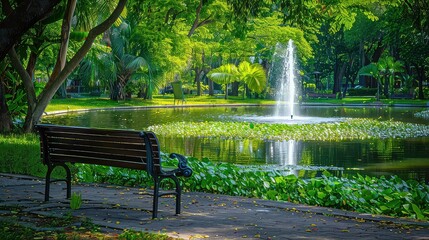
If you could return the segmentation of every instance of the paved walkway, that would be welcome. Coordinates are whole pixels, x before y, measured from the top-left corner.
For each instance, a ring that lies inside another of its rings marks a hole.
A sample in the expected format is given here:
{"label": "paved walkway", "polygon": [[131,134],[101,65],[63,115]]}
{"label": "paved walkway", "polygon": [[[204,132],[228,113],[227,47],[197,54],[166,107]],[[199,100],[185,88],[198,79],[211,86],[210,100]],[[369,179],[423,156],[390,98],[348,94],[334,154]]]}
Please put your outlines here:
{"label": "paved walkway", "polygon": [[[333,209],[301,205],[284,202],[279,202],[194,192],[184,193],[182,201],[182,214],[174,216],[174,198],[163,198],[160,202],[160,219],[152,220],[150,211],[152,204],[152,198],[146,194],[145,189],[121,187],[96,184],[72,185],[72,192],[80,192],[84,201],[80,209],[72,211],[73,215],[91,218],[93,223],[99,225],[102,231],[121,233],[124,229],[134,229],[140,231],[148,231],[165,233],[171,236],[187,239],[328,239],[429,239],[429,223],[409,220],[361,214]],[[22,175],[0,174],[0,206],[22,206],[26,212],[49,216],[64,216],[71,211],[69,201],[65,199],[65,185],[58,183],[52,185],[51,190],[52,194],[50,202],[44,203],[44,182],[40,179]],[[25,224],[31,226],[31,219],[20,219]],[[0,219],[3,211],[0,210]]]}

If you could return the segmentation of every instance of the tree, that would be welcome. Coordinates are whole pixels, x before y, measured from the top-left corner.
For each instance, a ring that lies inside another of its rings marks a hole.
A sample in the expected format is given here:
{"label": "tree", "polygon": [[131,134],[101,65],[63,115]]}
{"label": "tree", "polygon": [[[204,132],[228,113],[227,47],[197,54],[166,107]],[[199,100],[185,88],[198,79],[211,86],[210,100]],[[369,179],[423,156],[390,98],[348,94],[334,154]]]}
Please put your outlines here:
{"label": "tree", "polygon": [[229,84],[237,80],[238,71],[236,66],[233,64],[227,64],[219,67],[215,69],[212,69],[207,75],[211,80],[219,84],[220,84],[224,85],[225,91],[225,99],[228,99],[228,84]]}
{"label": "tree", "polygon": [[380,90],[380,86],[383,86],[384,91],[384,95],[388,98],[393,94],[393,88],[394,84],[395,74],[403,71],[403,65],[400,61],[396,61],[390,56],[386,56],[382,58],[376,63],[372,63],[363,67],[359,71],[359,75],[365,75],[373,77],[377,80],[377,89],[378,87],[377,96],[377,100],[379,100]]}
{"label": "tree", "polygon": [[[105,32],[118,18],[125,6],[127,0],[120,0],[111,15],[104,21],[90,30],[86,39],[74,56],[63,67],[56,76],[50,78],[44,89],[36,99],[35,92],[32,80],[26,72],[20,60],[13,50],[8,53],[14,67],[18,72],[23,80],[28,100],[28,104],[29,108],[27,114],[24,126],[24,132],[30,132],[36,122],[38,122],[46,107],[56,92],[70,74],[79,64],[91,47],[96,37]],[[65,38],[69,38],[69,34],[64,32],[69,31],[69,27],[70,22],[63,21],[63,25],[61,37],[61,42],[65,42]],[[68,14],[72,15],[72,11],[71,13],[66,14],[64,18],[68,18]],[[70,9],[72,5],[68,3],[68,8]],[[59,55],[63,54],[61,49]],[[63,59],[61,56],[57,59]],[[74,1],[70,0],[69,3]],[[64,26],[65,23],[68,26]]]}
{"label": "tree", "polygon": [[236,81],[245,83],[249,89],[257,93],[260,93],[266,89],[267,85],[266,73],[262,66],[258,64],[251,64],[246,61],[242,61],[238,67],[233,64],[229,64],[223,65],[217,68],[210,71],[207,76],[215,82],[219,84],[225,85],[225,99],[229,98],[228,97],[228,84]]}
{"label": "tree", "polygon": [[113,100],[125,100],[125,88],[128,83],[136,72],[142,68],[142,67],[147,66],[146,60],[144,58],[130,54],[129,51],[130,51],[128,41],[129,36],[127,36],[130,29],[127,23],[122,23],[119,27],[113,29],[111,35],[110,40],[112,48],[111,57],[107,59],[110,59],[115,65],[116,80],[111,83],[110,92],[110,98]]}

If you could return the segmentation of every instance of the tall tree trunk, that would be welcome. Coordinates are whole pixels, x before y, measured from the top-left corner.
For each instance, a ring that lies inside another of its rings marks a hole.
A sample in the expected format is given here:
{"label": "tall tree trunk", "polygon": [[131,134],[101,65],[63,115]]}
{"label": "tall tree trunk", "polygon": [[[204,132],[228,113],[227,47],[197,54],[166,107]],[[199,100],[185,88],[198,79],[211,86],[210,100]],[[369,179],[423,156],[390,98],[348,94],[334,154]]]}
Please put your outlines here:
{"label": "tall tree trunk", "polygon": [[201,74],[202,76],[201,72],[203,72],[198,68],[196,68],[195,71],[195,75],[194,82],[196,83],[197,89],[197,96],[201,96],[202,95],[201,84]]}
{"label": "tall tree trunk", "polygon": [[334,73],[334,80],[333,93],[335,94],[339,92],[341,92],[341,85],[342,79],[344,75],[346,68],[347,64],[346,62],[342,63],[341,67],[339,67],[340,62],[337,60],[338,64],[337,62]]}
{"label": "tall tree trunk", "polygon": [[32,79],[25,68],[23,66],[16,53],[14,48],[10,48],[12,49],[9,52],[9,57],[11,61],[11,63],[15,70],[16,70],[23,81],[23,83],[27,98],[27,112],[24,124],[24,129],[25,131],[25,126],[31,122],[31,115],[33,111],[34,111],[37,104],[37,102],[34,85]]}
{"label": "tall tree trunk", "polygon": [[375,63],[376,62],[378,62],[383,53],[385,49],[385,46],[383,44],[382,39],[381,37],[377,43],[377,46],[371,59],[371,61]]}
{"label": "tall tree trunk", "polygon": [[12,119],[9,112],[8,107],[6,100],[5,93],[6,95],[6,90],[3,77],[0,77],[0,133],[6,133],[11,131],[13,127],[13,124]]}
{"label": "tall tree trunk", "polygon": [[28,132],[32,131],[34,124],[39,121],[39,120],[53,96],[60,86],[77,66],[86,55],[90,49],[96,37],[106,31],[116,20],[120,15],[124,8],[126,4],[127,0],[119,0],[118,5],[109,17],[103,22],[89,31],[88,35],[85,41],[81,47],[65,66],[55,79],[50,79],[47,85],[39,96],[38,98],[38,102],[35,109],[31,115],[31,121],[24,126],[24,130]]}
{"label": "tall tree trunk", "polygon": [[[61,42],[59,52],[57,56],[57,60],[52,73],[49,79],[55,79],[64,67],[66,63],[67,59],[67,52],[68,48],[71,25],[72,18],[75,10],[77,0],[68,0],[67,5],[66,12],[63,19],[61,33]],[[59,95],[62,98],[66,98],[67,93],[66,90],[66,86],[61,85]],[[50,80],[48,83],[49,84]]]}
{"label": "tall tree trunk", "polygon": [[231,83],[231,96],[238,96],[239,84],[239,82],[235,82]]}
{"label": "tall tree trunk", "polygon": [[208,79],[209,94],[210,96],[214,96],[214,85],[212,80],[210,79]]}
{"label": "tall tree trunk", "polygon": [[383,78],[383,92],[386,98],[389,98],[389,79],[388,75],[384,75]]}
{"label": "tall tree trunk", "polygon": [[424,100],[422,99],[424,99],[423,84],[423,83],[425,79],[425,73],[424,66],[416,66],[418,81],[418,99]]}

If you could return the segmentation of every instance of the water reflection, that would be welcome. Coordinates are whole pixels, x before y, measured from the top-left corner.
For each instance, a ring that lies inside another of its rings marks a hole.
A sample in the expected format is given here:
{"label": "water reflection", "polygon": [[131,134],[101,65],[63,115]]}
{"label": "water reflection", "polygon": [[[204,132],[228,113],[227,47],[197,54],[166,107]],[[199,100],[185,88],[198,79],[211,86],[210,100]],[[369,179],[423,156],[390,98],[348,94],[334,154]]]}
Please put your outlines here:
{"label": "water reflection", "polygon": [[266,164],[274,164],[286,167],[290,167],[289,173],[298,176],[298,171],[296,167],[298,164],[300,157],[300,149],[298,149],[299,145],[299,142],[292,140],[285,141],[272,141],[266,142],[267,147],[268,151],[266,153]]}
{"label": "water reflection", "polygon": [[280,170],[287,171],[300,177],[311,177],[318,176],[324,170],[328,170],[336,176],[345,176],[358,174],[375,176],[386,175],[398,175],[405,179],[429,180],[429,159],[427,154],[429,150],[429,137],[422,138],[402,139],[348,140],[336,142],[306,141],[296,141],[292,140],[284,141],[244,140],[231,140],[215,138],[172,138],[160,136],[161,149],[167,152],[182,152],[189,156],[200,158],[206,157],[213,161],[226,162],[243,165],[259,165]]}

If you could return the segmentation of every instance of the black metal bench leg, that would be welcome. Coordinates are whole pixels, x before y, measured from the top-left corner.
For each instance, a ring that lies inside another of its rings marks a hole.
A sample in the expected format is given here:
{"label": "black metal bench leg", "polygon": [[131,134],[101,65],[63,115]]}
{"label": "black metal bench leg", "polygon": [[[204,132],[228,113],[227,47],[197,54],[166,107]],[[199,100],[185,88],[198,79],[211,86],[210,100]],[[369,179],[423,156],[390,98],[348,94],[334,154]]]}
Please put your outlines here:
{"label": "black metal bench leg", "polygon": [[53,167],[52,166],[48,166],[48,168],[45,179],[45,200],[46,202],[49,201],[50,189],[50,182],[51,184],[50,176],[53,169]]}
{"label": "black metal bench leg", "polygon": [[153,219],[157,218],[158,206],[159,193],[159,189],[160,181],[155,176],[154,181],[154,187],[153,204],[153,208],[152,217]]}
{"label": "black metal bench leg", "polygon": [[69,199],[71,198],[71,172],[69,168],[66,164],[61,165],[63,166],[66,172],[66,178],[65,182],[66,180],[67,189],[66,198]]}
{"label": "black metal bench leg", "polygon": [[176,214],[180,214],[181,212],[181,189],[179,181],[176,177],[172,177],[173,181],[175,182],[176,188]]}

